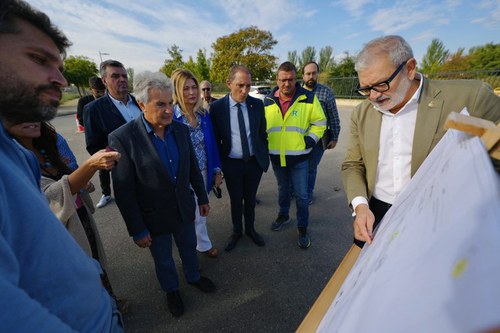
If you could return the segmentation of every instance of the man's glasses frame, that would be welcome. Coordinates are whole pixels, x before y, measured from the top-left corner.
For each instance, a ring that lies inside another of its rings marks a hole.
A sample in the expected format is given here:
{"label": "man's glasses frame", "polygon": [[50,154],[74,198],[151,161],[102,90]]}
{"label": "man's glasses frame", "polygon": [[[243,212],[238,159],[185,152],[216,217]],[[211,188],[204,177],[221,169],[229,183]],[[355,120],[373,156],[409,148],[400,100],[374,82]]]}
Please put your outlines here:
{"label": "man's glasses frame", "polygon": [[203,88],[200,90],[205,91],[211,91],[211,88]]}
{"label": "man's glasses frame", "polygon": [[408,60],[405,61],[399,65],[392,75],[386,80],[375,84],[370,86],[360,87],[354,90],[356,92],[363,96],[369,96],[372,90],[376,91],[381,93],[389,90],[390,88],[390,82],[396,77],[406,64]]}

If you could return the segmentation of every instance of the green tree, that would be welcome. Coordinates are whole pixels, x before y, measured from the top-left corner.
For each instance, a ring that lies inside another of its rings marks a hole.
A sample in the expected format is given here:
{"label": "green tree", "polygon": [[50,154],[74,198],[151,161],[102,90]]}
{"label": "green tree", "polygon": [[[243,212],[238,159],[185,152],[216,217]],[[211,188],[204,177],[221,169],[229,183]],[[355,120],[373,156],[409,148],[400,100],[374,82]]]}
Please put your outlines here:
{"label": "green tree", "polygon": [[82,95],[83,88],[88,86],[88,79],[92,76],[96,75],[98,71],[95,63],[87,57],[83,56],[69,56],[64,62],[64,75],[69,84],[74,84],[77,88],[80,98]]}
{"label": "green tree", "polygon": [[294,64],[297,68],[299,64],[297,52],[296,50],[292,51],[288,51],[288,53],[287,60],[293,64]]}
{"label": "green tree", "polygon": [[170,78],[171,74],[175,69],[184,67],[184,63],[182,59],[182,50],[175,44],[173,44],[167,51],[169,55],[169,58],[168,58],[164,61],[164,65],[160,68],[161,73],[162,72]]}
{"label": "green tree", "polygon": [[330,46],[326,46],[320,50],[318,64],[322,72],[329,72],[333,66],[334,65],[333,48]]}
{"label": "green tree", "polygon": [[466,55],[464,55],[464,48],[459,48],[456,53],[453,54],[449,56],[448,60],[442,65],[440,70],[443,72],[460,71],[465,71],[470,69],[470,56]]}
{"label": "green tree", "polygon": [[130,67],[126,69],[128,77],[129,83],[129,91],[132,92],[133,92],[134,74],[134,69]]}
{"label": "green tree", "polygon": [[305,64],[310,61],[316,61],[316,52],[315,47],[309,46],[307,46],[301,53],[300,58],[299,56],[299,61],[297,69],[299,72]]}
{"label": "green tree", "polygon": [[445,49],[444,45],[441,40],[437,39],[433,39],[431,43],[427,49],[427,51],[423,58],[422,63],[422,68],[419,69],[425,74],[431,74],[439,72],[441,67],[447,59],[449,55],[449,51]]}
{"label": "green tree", "polygon": [[244,65],[249,69],[252,74],[252,79],[255,81],[269,80],[273,76],[275,65],[277,58],[271,54],[272,47],[278,43],[269,31],[264,31],[259,29],[255,26],[251,26],[247,28],[243,28],[238,31],[226,36],[219,37],[212,45],[214,51],[211,62],[210,77],[214,82],[225,82],[228,73],[231,67],[238,64]]}
{"label": "green tree", "polygon": [[330,78],[346,77],[350,77],[357,76],[357,74],[354,68],[355,60],[354,62],[354,57],[352,56],[347,52],[346,51],[346,55],[339,63],[335,63],[331,68],[329,75]]}
{"label": "green tree", "polygon": [[482,46],[476,47],[469,49],[469,55],[470,57],[469,62],[472,69],[483,70],[500,69],[500,44],[489,43]]}
{"label": "green tree", "polygon": [[188,61],[184,64],[183,68],[188,70],[192,72],[198,80],[199,82],[200,80],[200,76],[197,72],[196,64],[193,59],[192,56],[189,56]]}
{"label": "green tree", "polygon": [[196,68],[197,76],[200,81],[206,80],[210,80],[210,65],[206,57],[206,55],[205,50],[199,49],[197,55]]}

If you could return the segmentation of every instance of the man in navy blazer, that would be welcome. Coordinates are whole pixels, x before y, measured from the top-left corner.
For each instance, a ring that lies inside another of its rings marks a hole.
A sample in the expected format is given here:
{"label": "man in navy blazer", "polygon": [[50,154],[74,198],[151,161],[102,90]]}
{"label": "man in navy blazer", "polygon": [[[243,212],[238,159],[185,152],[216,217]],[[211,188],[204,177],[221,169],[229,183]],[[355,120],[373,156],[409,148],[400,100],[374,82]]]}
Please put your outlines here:
{"label": "man in navy blazer", "polygon": [[230,90],[229,94],[211,104],[210,114],[221,161],[221,167],[226,181],[226,185],[230,196],[233,231],[225,247],[225,251],[230,251],[235,247],[243,232],[242,221],[242,215],[245,219],[245,232],[258,246],[265,246],[265,241],[254,229],[256,194],[263,172],[268,170],[269,160],[264,107],[262,101],[248,95],[251,85],[251,74],[245,66],[237,65],[230,70],[227,83]]}
{"label": "man in navy blazer", "polygon": [[149,247],[154,260],[157,277],[163,290],[167,293],[167,301],[170,312],[177,317],[183,314],[184,308],[179,292],[179,281],[176,270],[176,265],[172,255],[172,238],[174,239],[182,262],[184,274],[188,283],[194,285],[204,292],[211,292],[215,290],[214,284],[207,278],[200,275],[196,247],[197,243],[194,222],[196,208],[192,188],[198,198],[200,216],[207,216],[209,211],[208,199],[203,178],[198,166],[188,127],[179,122],[173,122],[173,110],[172,85],[169,79],[162,73],[146,72],[135,77],[134,89],[139,104],[143,112],[141,116],[112,132],[109,136],[110,145],[121,153],[123,157],[113,170],[112,174],[117,205],[127,226],[128,232],[138,246],[144,248]]}
{"label": "man in navy blazer", "polygon": [[[86,145],[87,151],[92,155],[101,149],[105,149],[108,145],[108,135],[113,131],[124,124],[138,117],[142,113],[136,101],[129,93],[129,83],[126,69],[123,64],[115,60],[106,60],[100,64],[100,72],[102,80],[107,90],[107,94],[85,106],[84,111],[84,121]],[[98,208],[104,207],[111,199],[111,184],[109,171],[100,169],[99,174],[100,183],[103,194],[99,202],[96,206]]]}

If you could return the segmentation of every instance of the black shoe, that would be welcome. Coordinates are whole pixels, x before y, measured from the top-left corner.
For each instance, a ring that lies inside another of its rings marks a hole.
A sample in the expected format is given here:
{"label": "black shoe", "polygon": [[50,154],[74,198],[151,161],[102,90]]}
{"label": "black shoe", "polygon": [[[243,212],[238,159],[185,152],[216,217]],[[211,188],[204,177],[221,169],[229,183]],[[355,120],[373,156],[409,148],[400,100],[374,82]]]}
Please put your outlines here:
{"label": "black shoe", "polygon": [[169,310],[174,317],[179,317],[183,315],[184,311],[184,306],[178,290],[171,292],[167,292],[167,302]]}
{"label": "black shoe", "polygon": [[200,279],[198,281],[194,282],[187,282],[190,284],[196,287],[202,291],[206,293],[210,293],[215,291],[217,289],[216,288],[213,282],[209,279],[205,277],[201,276],[200,275]]}
{"label": "black shoe", "polygon": [[265,241],[264,240],[255,230],[250,230],[252,231],[246,231],[245,234],[249,236],[253,241],[253,242],[259,246],[263,246],[265,245]]}
{"label": "black shoe", "polygon": [[273,222],[271,226],[271,230],[276,231],[278,231],[282,229],[284,225],[290,224],[291,220],[289,216],[290,215],[283,215],[279,214],[277,219]]}
{"label": "black shoe", "polygon": [[228,252],[232,250],[236,245],[238,241],[242,236],[243,235],[239,234],[233,233],[229,238],[225,246],[225,251]]}
{"label": "black shoe", "polygon": [[310,237],[306,231],[302,232],[299,232],[298,244],[300,248],[306,249],[310,247],[311,243]]}

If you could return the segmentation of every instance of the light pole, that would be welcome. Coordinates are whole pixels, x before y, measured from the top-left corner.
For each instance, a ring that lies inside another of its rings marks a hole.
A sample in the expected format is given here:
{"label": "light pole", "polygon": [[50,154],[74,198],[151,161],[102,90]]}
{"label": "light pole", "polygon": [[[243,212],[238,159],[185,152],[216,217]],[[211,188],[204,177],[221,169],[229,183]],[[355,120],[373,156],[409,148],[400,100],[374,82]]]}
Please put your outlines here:
{"label": "light pole", "polygon": [[99,49],[100,62],[102,63],[103,62],[102,57],[102,55],[111,55],[109,53],[101,52]]}

